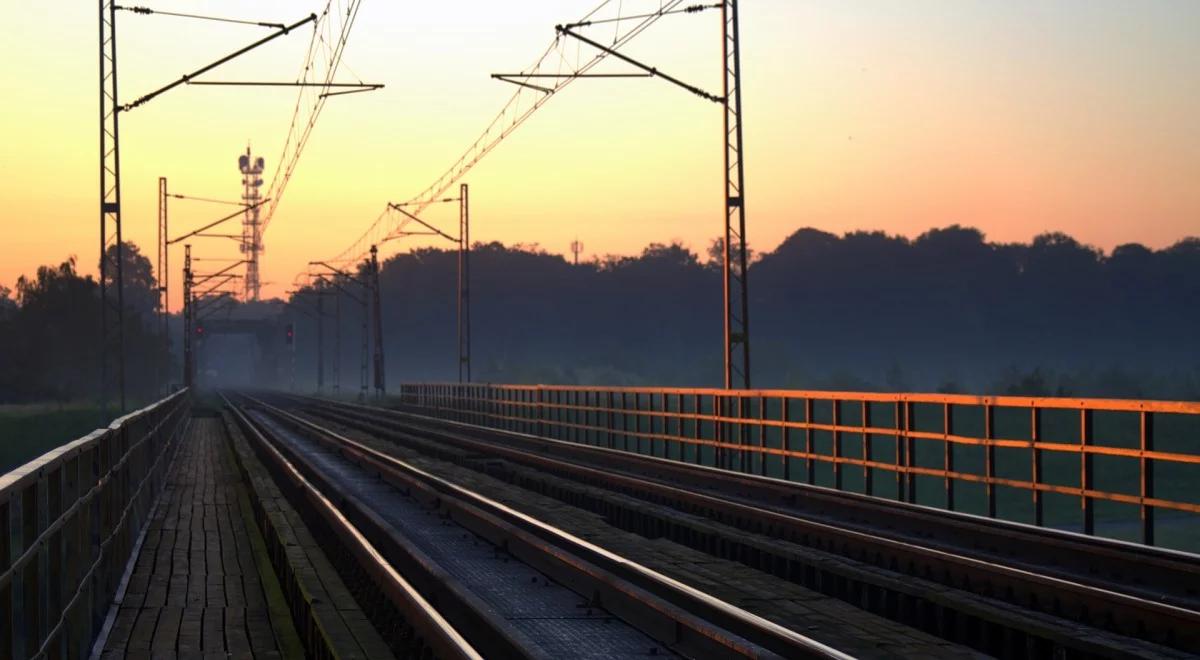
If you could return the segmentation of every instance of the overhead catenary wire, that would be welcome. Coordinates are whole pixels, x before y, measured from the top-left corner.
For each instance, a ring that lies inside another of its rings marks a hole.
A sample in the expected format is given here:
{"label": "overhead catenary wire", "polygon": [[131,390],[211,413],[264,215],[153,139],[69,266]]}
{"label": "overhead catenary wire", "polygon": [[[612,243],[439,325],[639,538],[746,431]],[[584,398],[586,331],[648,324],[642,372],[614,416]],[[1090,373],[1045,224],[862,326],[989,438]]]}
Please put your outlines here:
{"label": "overhead catenary wire", "polygon": [[622,20],[630,20],[650,17],[653,16],[664,16],[672,14],[687,13],[696,13],[708,9],[716,9],[721,8],[722,4],[710,4],[708,5],[694,5],[679,9],[667,11],[663,10],[632,16],[620,16],[613,18],[593,20],[587,20],[566,24],[562,27],[572,28],[573,27],[583,27],[615,22],[619,24]]}
{"label": "overhead catenary wire", "polygon": [[[520,81],[515,92],[479,136],[442,175],[426,188],[402,205],[414,208],[412,215],[417,216],[430,204],[435,201],[558,92],[606,59],[610,53],[602,50],[585,56],[577,41],[573,57],[567,53],[566,41],[559,34],[535,62],[521,73],[513,74],[508,82]],[[403,214],[392,214],[392,206],[385,206],[383,210],[360,236],[349,246],[328,261],[332,263],[350,263],[363,259],[373,244],[379,244],[413,220]],[[635,38],[664,16],[680,12],[685,0],[661,0],[658,12],[639,13],[637,17],[620,15],[624,7],[617,7],[617,14],[624,22],[608,19],[603,22],[616,22],[617,30],[611,51]],[[595,18],[599,12],[614,5],[614,0],[606,0],[574,23],[600,20]],[[553,83],[537,85],[527,81],[533,79],[542,79],[550,71],[557,71],[559,75],[552,77]]]}
{"label": "overhead catenary wire", "polygon": [[[345,47],[361,6],[361,0],[350,0],[344,7],[340,0],[335,11],[334,0],[328,0],[314,24],[313,34],[297,82],[306,83],[298,92],[287,134],[266,195],[274,200],[263,210],[260,220],[263,233],[269,226],[327,99],[345,93],[325,91],[314,94],[313,88],[327,89],[336,86],[333,81],[341,65]],[[360,84],[353,91],[368,91]]]}
{"label": "overhead catenary wire", "polygon": [[184,195],[175,193],[168,193],[168,197],[177,199],[210,203],[247,207],[249,205],[244,202],[217,199]]}
{"label": "overhead catenary wire", "polygon": [[279,29],[286,27],[282,23],[261,21],[255,21],[222,17],[159,10],[141,6],[123,6],[117,5],[116,9],[144,15],[157,15],[186,18],[234,24],[238,24]]}

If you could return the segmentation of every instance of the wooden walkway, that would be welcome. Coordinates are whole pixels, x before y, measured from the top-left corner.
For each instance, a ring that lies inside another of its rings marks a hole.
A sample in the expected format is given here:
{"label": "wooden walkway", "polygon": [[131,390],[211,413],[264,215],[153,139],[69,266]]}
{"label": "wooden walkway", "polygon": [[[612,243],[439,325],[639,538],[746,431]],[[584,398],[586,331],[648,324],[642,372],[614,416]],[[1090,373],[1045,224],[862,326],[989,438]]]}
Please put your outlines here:
{"label": "wooden walkway", "polygon": [[164,492],[149,527],[103,653],[104,658],[131,657],[253,657],[276,658],[291,657],[303,651],[269,560],[219,418],[196,418],[174,460]]}

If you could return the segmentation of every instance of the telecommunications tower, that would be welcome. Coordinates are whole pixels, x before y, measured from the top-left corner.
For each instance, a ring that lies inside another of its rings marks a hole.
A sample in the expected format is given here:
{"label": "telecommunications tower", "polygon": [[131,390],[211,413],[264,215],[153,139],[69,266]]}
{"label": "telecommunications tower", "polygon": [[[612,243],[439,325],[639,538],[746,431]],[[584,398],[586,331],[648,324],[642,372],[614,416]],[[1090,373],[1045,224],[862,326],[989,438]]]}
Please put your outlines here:
{"label": "telecommunications tower", "polygon": [[264,158],[252,156],[249,144],[245,154],[239,156],[238,162],[243,184],[243,203],[247,206],[243,220],[241,244],[240,248],[246,264],[246,271],[244,281],[244,301],[257,301],[260,295],[259,256],[263,250],[262,241],[262,229],[260,223],[260,188],[263,183],[262,175],[264,168]]}

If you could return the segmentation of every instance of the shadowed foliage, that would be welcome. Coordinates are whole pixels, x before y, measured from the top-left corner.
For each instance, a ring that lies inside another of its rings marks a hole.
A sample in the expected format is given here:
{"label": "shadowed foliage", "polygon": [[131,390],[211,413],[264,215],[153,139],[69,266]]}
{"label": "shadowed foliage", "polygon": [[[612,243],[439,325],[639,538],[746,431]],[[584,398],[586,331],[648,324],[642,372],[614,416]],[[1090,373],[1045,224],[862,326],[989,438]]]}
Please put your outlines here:
{"label": "shadowed foliage", "polygon": [[[33,277],[22,276],[17,282],[15,295],[6,289],[0,291],[0,403],[36,401],[69,401],[95,398],[99,382],[98,336],[100,303],[99,288],[95,279],[78,275],[75,258],[71,257],[58,266],[41,266]],[[155,370],[162,352],[153,318],[158,308],[155,279],[149,261],[133,243],[126,243],[123,254],[125,277],[127,389],[131,401],[148,401],[160,391]]]}
{"label": "shadowed foliage", "polygon": [[[1160,251],[1129,243],[1106,254],[1060,233],[1043,234],[1027,244],[990,243],[979,230],[951,225],[910,239],[877,232],[853,232],[840,236],[809,228],[797,230],[772,252],[758,254],[750,270],[754,386],[767,387],[1200,399],[1200,347],[1194,335],[1200,324],[1200,239],[1188,238]],[[534,245],[475,244],[472,256],[473,374],[476,381],[710,386],[720,383],[721,353],[719,242],[712,243],[702,257],[679,243],[650,245],[638,256],[605,256],[575,265]],[[97,386],[98,293],[94,279],[79,276],[71,259],[20,279],[14,291],[0,288],[0,402],[89,399]],[[381,275],[389,382],[456,379],[455,294],[456,253],[425,248],[387,258]],[[131,243],[126,250],[126,277],[128,380],[131,400],[146,400],[158,392],[155,279],[147,259]],[[342,389],[357,389],[361,307],[347,297],[342,302]],[[315,328],[310,317],[295,316],[297,386],[308,389],[315,385]],[[329,320],[326,327],[327,350],[332,352],[335,333]],[[332,383],[331,355],[326,362],[326,385]],[[177,320],[171,345],[178,351]],[[178,354],[172,380],[178,381]]]}
{"label": "shadowed foliage", "polygon": [[[1106,254],[1060,233],[1045,233],[1027,244],[991,243],[976,229],[950,225],[910,239],[877,232],[854,232],[841,236],[809,228],[796,231],[772,252],[759,254],[750,269],[754,386],[771,387],[1045,394],[1200,399],[1200,347],[1193,338],[1200,323],[1200,239],[1186,239],[1161,251],[1125,244]],[[720,382],[721,329],[719,240],[708,248],[705,260],[680,244],[651,244],[638,256],[605,257],[577,265],[532,246],[476,245],[473,257],[474,378],[479,381],[713,386]],[[382,275],[390,382],[455,379],[455,252],[420,248],[387,259]],[[313,382],[312,321],[302,320],[297,349],[301,382]],[[343,375],[358,365],[355,311],[343,320]],[[344,376],[343,388],[353,389],[357,382]]]}

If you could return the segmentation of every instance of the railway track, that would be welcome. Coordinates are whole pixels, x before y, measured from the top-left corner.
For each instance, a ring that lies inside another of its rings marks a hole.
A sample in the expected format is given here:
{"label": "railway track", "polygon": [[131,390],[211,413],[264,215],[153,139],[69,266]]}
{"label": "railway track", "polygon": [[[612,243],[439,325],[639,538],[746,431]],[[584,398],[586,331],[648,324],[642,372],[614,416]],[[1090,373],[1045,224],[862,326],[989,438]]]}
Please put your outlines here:
{"label": "railway track", "polygon": [[[399,411],[299,397],[273,395],[272,401],[301,413],[309,424],[319,420],[470,466],[605,516],[617,526],[651,536],[660,536],[741,563],[985,653],[1001,656],[1183,656],[1200,650],[1200,565],[1192,555],[948,512],[614,450],[484,428]],[[625,503],[603,496],[603,491],[621,492]],[[715,521],[720,528],[703,527],[701,520]]]}
{"label": "railway track", "polygon": [[271,403],[243,395],[228,395],[225,400],[241,430],[278,480],[286,481],[294,499],[338,531],[342,546],[370,573],[420,641],[418,653],[446,657],[630,657],[652,655],[678,655],[688,657],[851,657],[489,498]]}

